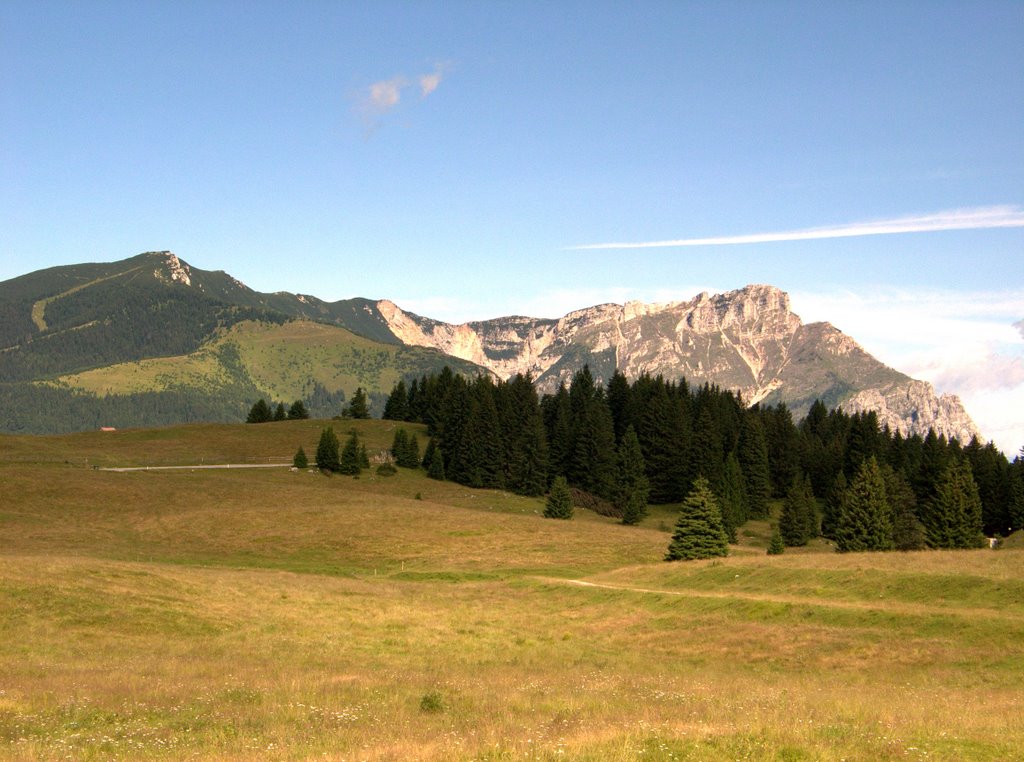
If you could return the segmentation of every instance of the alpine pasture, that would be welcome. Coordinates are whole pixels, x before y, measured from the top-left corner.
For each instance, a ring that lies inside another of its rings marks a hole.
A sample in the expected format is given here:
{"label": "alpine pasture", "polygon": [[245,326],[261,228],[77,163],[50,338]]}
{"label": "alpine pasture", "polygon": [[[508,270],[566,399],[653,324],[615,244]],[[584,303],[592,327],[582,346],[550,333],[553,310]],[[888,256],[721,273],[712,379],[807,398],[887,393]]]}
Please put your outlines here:
{"label": "alpine pasture", "polygon": [[759,760],[1012,759],[1024,748],[1024,554],[1019,545],[993,551],[836,554],[823,541],[768,557],[769,522],[748,522],[724,560],[666,563],[675,510],[658,506],[635,528],[578,508],[571,522],[543,519],[544,500],[438,482],[407,468],[386,479],[367,469],[357,478],[280,468],[112,472],[105,467],[289,462],[299,445],[312,454],[323,426],[332,425],[341,439],[355,427],[371,455],[390,446],[396,425],[390,421],[300,421],[259,425],[204,425],[39,437],[0,436],[0,758],[15,760],[185,759],[490,760]]}

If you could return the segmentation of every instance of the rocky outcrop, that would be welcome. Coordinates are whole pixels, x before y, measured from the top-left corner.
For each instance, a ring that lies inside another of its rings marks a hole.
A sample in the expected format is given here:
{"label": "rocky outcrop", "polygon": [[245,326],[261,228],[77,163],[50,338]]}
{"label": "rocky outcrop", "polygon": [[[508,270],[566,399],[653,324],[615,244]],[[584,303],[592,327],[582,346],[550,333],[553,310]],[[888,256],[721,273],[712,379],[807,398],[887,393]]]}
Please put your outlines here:
{"label": "rocky outcrop", "polygon": [[925,434],[931,428],[938,434],[957,439],[966,445],[974,436],[983,441],[981,433],[964,408],[959,397],[950,393],[937,396],[931,384],[923,381],[910,380],[904,383],[859,391],[841,404],[842,408],[850,413],[874,410],[878,413],[880,425],[885,425],[904,434],[913,433]]}
{"label": "rocky outcrop", "polygon": [[848,410],[878,409],[880,420],[905,433],[926,433],[928,428],[961,438],[977,431],[956,397],[937,397],[930,385],[915,381],[874,359],[851,338],[828,323],[804,324],[792,310],[788,294],[770,285],[753,285],[723,294],[702,293],[690,300],[660,304],[606,304],[572,312],[557,320],[517,316],[453,325],[407,313],[390,301],[377,302],[377,309],[391,332],[401,343],[437,348],[445,353],[475,363],[502,378],[529,372],[543,392],[552,392],[587,363],[598,380],[606,381],[617,368],[631,378],[647,373],[673,379],[684,378],[691,384],[710,383],[739,392],[748,404],[785,402],[799,418],[816,398],[832,408],[841,404]]}

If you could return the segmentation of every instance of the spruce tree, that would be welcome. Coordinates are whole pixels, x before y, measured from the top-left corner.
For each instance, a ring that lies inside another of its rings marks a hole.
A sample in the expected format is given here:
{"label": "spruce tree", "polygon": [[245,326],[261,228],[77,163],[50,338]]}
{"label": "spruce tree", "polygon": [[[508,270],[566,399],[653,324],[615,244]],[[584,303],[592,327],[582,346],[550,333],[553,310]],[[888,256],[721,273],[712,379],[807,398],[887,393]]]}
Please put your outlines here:
{"label": "spruce tree", "polygon": [[777,527],[773,529],[773,530],[767,550],[767,555],[780,555],[784,553],[785,545],[781,533]]}
{"label": "spruce tree", "polygon": [[425,460],[427,464],[427,477],[443,482],[446,478],[446,474],[443,454],[440,448],[435,446],[434,440],[432,438],[428,445],[427,452],[425,455]]}
{"label": "spruce tree", "polygon": [[567,520],[572,518],[574,511],[572,499],[566,479],[562,476],[557,476],[554,480],[542,515],[547,518],[562,519]]}
{"label": "spruce tree", "polygon": [[616,497],[614,502],[621,515],[623,525],[637,525],[647,513],[647,504],[649,493],[649,485],[645,472],[645,466],[637,435],[631,424],[626,430],[618,447],[617,458]]}
{"label": "spruce tree", "polygon": [[616,443],[621,443],[627,428],[633,424],[633,415],[631,387],[625,375],[616,368],[607,385],[606,398],[612,417]]}
{"label": "spruce tree", "polygon": [[567,465],[566,479],[570,484],[607,500],[613,500],[616,455],[613,421],[602,390],[596,389],[589,367],[585,365],[574,377],[569,392],[569,404],[572,417],[572,448]]}
{"label": "spruce tree", "polygon": [[289,408],[287,414],[287,418],[290,420],[308,419],[310,416],[302,400],[295,400]]}
{"label": "spruce tree", "polygon": [[1011,524],[1011,530],[1015,531],[1024,528],[1024,446],[1020,453],[1015,459],[1011,467],[1010,507],[1009,511]]}
{"label": "spruce tree", "polygon": [[783,497],[797,474],[799,467],[799,434],[793,421],[791,412],[785,404],[781,403],[776,406],[765,410],[763,419],[772,494],[778,497]]}
{"label": "spruce tree", "polygon": [[747,502],[743,474],[735,451],[730,453],[725,462],[722,485],[719,493],[723,521],[730,543],[737,543],[737,529],[747,521]]}
{"label": "spruce tree", "polygon": [[366,419],[370,418],[366,392],[361,387],[357,387],[352,399],[349,404],[343,411],[345,417],[356,419]]}
{"label": "spruce tree", "polygon": [[904,551],[917,550],[927,547],[924,528],[917,516],[917,501],[913,490],[904,475],[889,465],[882,466],[883,477],[885,481],[887,498],[891,508],[893,520],[893,543],[896,550]]}
{"label": "spruce tree", "polygon": [[874,456],[870,457],[862,463],[850,484],[841,506],[836,528],[836,549],[840,552],[849,552],[890,550],[894,547],[891,512],[881,470]]}
{"label": "spruce tree", "polygon": [[285,407],[283,402],[279,402],[274,411],[272,420],[276,422],[286,420],[287,416]]}
{"label": "spruce tree", "polygon": [[719,508],[708,481],[702,477],[697,478],[691,491],[684,500],[666,556],[665,560],[691,560],[728,555],[728,538],[723,525]]}
{"label": "spruce tree", "polygon": [[316,465],[321,471],[332,472],[337,471],[340,465],[339,452],[339,443],[332,427],[326,427],[322,432],[317,448],[315,459]]}
{"label": "spruce tree", "polygon": [[760,413],[755,410],[746,413],[742,418],[738,451],[737,455],[744,475],[749,518],[766,518],[769,513],[769,502],[771,491],[769,460],[764,428]]}
{"label": "spruce tree", "polygon": [[390,450],[391,454],[395,461],[400,466],[404,466],[403,460],[407,453],[408,443],[408,432],[403,428],[398,428],[395,432]]}
{"label": "spruce tree", "polygon": [[683,499],[688,485],[689,439],[689,425],[682,402],[675,394],[671,393],[668,384],[660,376],[652,381],[644,380],[649,388],[645,400],[637,403],[636,415],[637,419],[636,430],[643,455],[651,488],[650,501],[659,504],[674,502]]}
{"label": "spruce tree", "polygon": [[569,467],[569,461],[572,451],[572,418],[568,392],[563,381],[555,395],[546,398],[542,404],[542,409],[548,445],[548,470],[551,475],[565,475]]}
{"label": "spruce tree", "polygon": [[271,421],[273,417],[273,413],[265,399],[261,398],[253,405],[248,414],[246,421],[248,423],[262,423]]}
{"label": "spruce tree", "polygon": [[977,486],[973,478],[969,462],[961,456],[950,461],[943,471],[935,488],[935,495],[926,505],[921,517],[925,530],[928,545],[933,548],[972,548],[981,546],[984,542],[981,503]]}
{"label": "spruce tree", "polygon": [[532,496],[544,495],[547,485],[548,447],[542,411],[532,377],[528,374],[518,374],[504,386],[508,400],[504,408],[504,421],[506,449],[506,486],[517,494]]}
{"label": "spruce tree", "polygon": [[386,420],[403,421],[409,420],[410,409],[408,396],[404,380],[399,380],[393,388],[385,404],[382,418]]}
{"label": "spruce tree", "polygon": [[803,546],[813,537],[817,535],[817,522],[816,503],[809,479],[803,474],[796,478],[788,491],[784,500],[778,528],[785,545],[792,547]]}
{"label": "spruce tree", "polygon": [[495,386],[489,378],[481,376],[474,381],[469,393],[468,414],[461,438],[456,447],[458,459],[465,469],[465,477],[460,482],[476,488],[504,488],[503,448],[502,435],[495,399]]}
{"label": "spruce tree", "polygon": [[420,462],[419,441],[417,436],[414,432],[407,439],[403,457],[399,460],[398,465],[409,468],[418,468]]}
{"label": "spruce tree", "polygon": [[306,469],[308,466],[308,459],[304,449],[300,446],[295,454],[293,458],[293,467],[300,469]]}
{"label": "spruce tree", "polygon": [[[715,492],[721,491],[724,461],[722,435],[718,422],[712,412],[710,400],[706,399],[699,412],[694,427],[691,452],[691,467],[695,475],[705,477]],[[704,397],[710,397],[710,392],[706,391]]]}
{"label": "spruce tree", "polygon": [[437,449],[435,440],[432,436],[428,441],[422,460],[420,464],[424,469],[429,469],[435,450]]}
{"label": "spruce tree", "polygon": [[820,529],[822,536],[834,540],[836,536],[836,530],[838,523],[838,518],[841,512],[842,503],[847,493],[848,485],[844,472],[839,470],[825,500]]}
{"label": "spruce tree", "polygon": [[356,432],[352,430],[341,452],[339,465],[337,469],[338,472],[347,475],[358,475],[361,470],[360,445]]}

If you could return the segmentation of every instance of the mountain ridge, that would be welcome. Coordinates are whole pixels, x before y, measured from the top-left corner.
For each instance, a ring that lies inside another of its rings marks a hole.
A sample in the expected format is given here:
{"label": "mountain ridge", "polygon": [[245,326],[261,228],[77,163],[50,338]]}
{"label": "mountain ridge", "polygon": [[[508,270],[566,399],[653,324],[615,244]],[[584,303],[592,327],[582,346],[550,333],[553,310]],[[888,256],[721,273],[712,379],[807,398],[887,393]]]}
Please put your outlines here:
{"label": "mountain ridge", "polygon": [[541,391],[552,392],[587,363],[597,379],[606,381],[616,368],[632,379],[644,373],[716,385],[738,391],[747,404],[785,402],[800,417],[815,399],[855,412],[877,409],[881,423],[907,434],[926,434],[929,427],[944,435],[966,441],[981,435],[956,395],[937,395],[929,383],[915,380],[871,357],[854,339],[827,322],[803,323],[792,310],[788,294],[767,284],[754,284],[722,294],[700,293],[691,299],[654,304],[633,301],[622,304],[604,304],[571,312],[557,319],[514,316],[452,325],[406,312],[387,299],[377,304],[392,331],[403,343],[430,346],[484,367],[504,378],[527,372],[535,378]]}
{"label": "mountain ridge", "polygon": [[[170,251],[151,251],[118,262],[60,266],[34,272],[0,283],[0,384],[17,385],[23,399],[29,384],[44,384],[73,393],[97,394],[98,378],[117,378],[120,372],[98,370],[169,358],[189,358],[209,347],[234,326],[247,321],[275,324],[306,320],[340,328],[384,346],[414,347],[439,353],[436,358],[403,355],[403,373],[437,366],[437,358],[447,357],[463,372],[485,372],[504,379],[529,372],[541,392],[552,392],[586,364],[598,380],[606,381],[617,368],[631,379],[645,373],[738,391],[747,404],[787,404],[799,418],[815,399],[851,411],[877,409],[881,422],[906,433],[926,433],[927,427],[965,442],[980,434],[955,395],[937,395],[928,383],[914,380],[871,357],[857,342],[827,322],[804,324],[792,310],[788,294],[769,284],[753,284],[721,294],[700,293],[690,299],[658,303],[600,304],[570,312],[556,319],[515,315],[454,325],[406,311],[390,300],[348,299],[329,303],[309,294],[259,293],[225,272],[196,269]],[[296,389],[295,381],[277,381],[265,371],[236,367],[233,354],[228,364],[235,395],[273,389]],[[168,385],[186,396],[193,383],[169,374]],[[394,361],[395,354],[375,349],[376,364]],[[183,359],[167,366],[180,368],[196,362]],[[351,356],[345,349],[332,362]]]}

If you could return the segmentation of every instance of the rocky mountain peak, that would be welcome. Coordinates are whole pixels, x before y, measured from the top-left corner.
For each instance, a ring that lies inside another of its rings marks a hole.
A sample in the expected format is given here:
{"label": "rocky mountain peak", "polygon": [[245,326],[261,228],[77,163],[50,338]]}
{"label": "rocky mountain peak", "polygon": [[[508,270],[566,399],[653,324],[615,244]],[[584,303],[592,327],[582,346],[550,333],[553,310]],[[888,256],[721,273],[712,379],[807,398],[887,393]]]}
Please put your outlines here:
{"label": "rocky mountain peak", "polygon": [[176,283],[187,286],[192,286],[191,267],[170,251],[162,251],[160,252],[152,252],[147,255],[155,261],[154,277],[163,282],[169,284]]}
{"label": "rocky mountain peak", "polygon": [[598,381],[606,381],[616,369],[631,378],[647,373],[697,384],[710,383],[739,392],[747,404],[785,402],[799,418],[817,398],[830,407],[845,403],[850,410],[877,409],[882,422],[906,433],[926,433],[928,428],[959,438],[977,431],[957,399],[938,398],[929,385],[914,381],[874,359],[851,338],[828,323],[804,324],[792,310],[789,296],[779,288],[764,284],[754,284],[722,294],[700,293],[689,300],[656,304],[633,301],[623,305],[603,304],[571,312],[556,320],[515,317],[453,325],[406,313],[391,301],[377,302],[377,308],[388,328],[402,343],[431,347],[481,366],[501,378],[529,372],[542,392],[552,392],[586,363]]}

